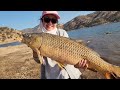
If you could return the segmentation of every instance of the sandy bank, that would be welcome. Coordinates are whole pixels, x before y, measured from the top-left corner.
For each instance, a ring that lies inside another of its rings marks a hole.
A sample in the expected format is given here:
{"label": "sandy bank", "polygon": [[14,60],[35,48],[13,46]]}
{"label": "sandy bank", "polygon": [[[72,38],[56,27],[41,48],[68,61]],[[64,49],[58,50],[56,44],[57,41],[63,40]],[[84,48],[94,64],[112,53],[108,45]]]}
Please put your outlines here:
{"label": "sandy bank", "polygon": [[22,79],[20,78],[27,79],[39,79],[40,67],[39,69],[40,65],[35,62],[32,57],[32,52],[30,48],[29,48],[25,45],[20,45],[18,46],[11,46],[3,48],[0,48],[0,78],[3,79]]}

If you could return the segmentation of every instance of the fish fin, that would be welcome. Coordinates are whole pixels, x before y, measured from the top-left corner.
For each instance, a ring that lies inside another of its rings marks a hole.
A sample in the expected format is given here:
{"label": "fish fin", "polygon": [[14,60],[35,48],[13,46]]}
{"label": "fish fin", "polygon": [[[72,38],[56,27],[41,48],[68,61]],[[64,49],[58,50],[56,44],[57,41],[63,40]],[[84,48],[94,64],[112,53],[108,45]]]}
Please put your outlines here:
{"label": "fish fin", "polygon": [[70,38],[72,40],[79,43],[80,44],[86,45],[85,44],[83,41],[83,40],[78,39],[74,39]]}
{"label": "fish fin", "polygon": [[117,77],[114,73],[106,72],[105,75],[106,79],[117,79]]}
{"label": "fish fin", "polygon": [[115,73],[106,72],[105,75],[106,79],[120,79],[119,77],[117,77]]}
{"label": "fish fin", "polygon": [[58,66],[62,69],[64,69],[65,66],[62,64],[58,62],[57,61]]}
{"label": "fish fin", "polygon": [[38,55],[38,57],[41,65],[42,63],[43,65],[43,57],[40,55]]}
{"label": "fish fin", "polygon": [[83,42],[83,40],[74,40],[77,42],[81,44],[85,44]]}
{"label": "fish fin", "polygon": [[107,72],[105,74],[106,79],[111,79],[111,73]]}
{"label": "fish fin", "polygon": [[115,73],[111,73],[111,78],[114,79],[120,79],[120,77],[117,77]]}
{"label": "fish fin", "polygon": [[58,66],[62,69],[64,69],[66,65],[67,64],[60,63],[62,62],[57,62]]}
{"label": "fish fin", "polygon": [[86,68],[94,72],[96,72],[98,71],[92,68]]}
{"label": "fish fin", "polygon": [[120,67],[118,66],[113,65],[111,76],[114,78],[112,79],[120,79]]}
{"label": "fish fin", "polygon": [[37,49],[35,49],[36,54],[37,52],[38,59],[35,59],[41,63],[39,64],[43,64],[43,56],[40,55],[40,51]]}
{"label": "fish fin", "polygon": [[38,63],[40,63],[40,61],[36,52],[33,50],[33,59]]}

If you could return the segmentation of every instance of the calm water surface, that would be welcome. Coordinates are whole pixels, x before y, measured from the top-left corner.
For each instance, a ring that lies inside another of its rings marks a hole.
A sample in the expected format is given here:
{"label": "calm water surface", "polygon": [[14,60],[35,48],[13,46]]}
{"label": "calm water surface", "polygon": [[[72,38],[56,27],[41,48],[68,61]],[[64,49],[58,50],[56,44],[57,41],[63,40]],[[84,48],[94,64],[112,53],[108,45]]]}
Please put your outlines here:
{"label": "calm water surface", "polygon": [[81,39],[85,41],[83,42],[88,42],[89,40],[88,46],[98,52],[101,56],[101,57],[105,59],[111,63],[113,63],[119,65],[120,65],[120,22],[116,23],[108,24],[96,26],[88,28],[79,29],[75,31],[69,31],[68,33],[71,38],[76,39]]}

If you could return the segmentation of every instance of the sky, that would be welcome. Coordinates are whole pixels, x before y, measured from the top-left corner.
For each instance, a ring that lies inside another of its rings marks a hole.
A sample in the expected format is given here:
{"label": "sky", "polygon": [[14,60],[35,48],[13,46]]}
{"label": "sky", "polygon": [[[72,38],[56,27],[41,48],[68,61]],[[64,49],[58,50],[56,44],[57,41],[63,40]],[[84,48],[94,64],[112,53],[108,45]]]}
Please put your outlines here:
{"label": "sky", "polygon": [[[39,21],[41,14],[42,16],[42,11],[0,11],[0,27],[2,27],[6,26],[14,29],[21,30],[28,28],[33,28],[39,24],[40,20]],[[76,17],[76,16],[85,15],[95,12],[93,11],[58,11],[58,12],[60,16],[60,18],[59,23],[63,23],[64,24],[69,21]]]}

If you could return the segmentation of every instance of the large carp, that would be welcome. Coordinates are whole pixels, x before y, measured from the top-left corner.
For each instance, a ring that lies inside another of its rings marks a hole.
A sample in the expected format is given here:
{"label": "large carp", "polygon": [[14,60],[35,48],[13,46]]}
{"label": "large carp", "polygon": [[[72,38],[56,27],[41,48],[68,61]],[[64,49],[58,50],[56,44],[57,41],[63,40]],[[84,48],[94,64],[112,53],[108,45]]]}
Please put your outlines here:
{"label": "large carp", "polygon": [[[76,41],[69,38],[64,37],[51,34],[45,33],[36,33],[31,34],[24,34],[21,40],[21,42],[27,44],[30,48],[36,52],[40,60],[41,59],[42,59],[41,56],[49,57],[50,58],[54,60],[63,64],[66,64],[77,65],[79,61],[85,59],[89,63],[88,67],[89,69],[93,69],[104,74],[107,79],[111,79],[111,76],[117,78],[119,78],[120,76],[120,67],[109,63],[102,59],[99,54],[98,54],[94,51],[88,47],[84,45],[77,42]],[[41,61],[42,64],[42,60],[39,61]]]}

